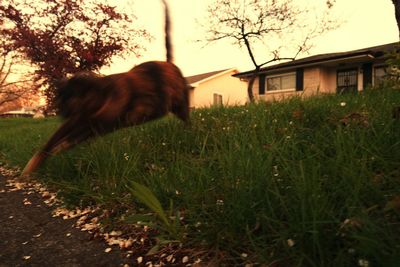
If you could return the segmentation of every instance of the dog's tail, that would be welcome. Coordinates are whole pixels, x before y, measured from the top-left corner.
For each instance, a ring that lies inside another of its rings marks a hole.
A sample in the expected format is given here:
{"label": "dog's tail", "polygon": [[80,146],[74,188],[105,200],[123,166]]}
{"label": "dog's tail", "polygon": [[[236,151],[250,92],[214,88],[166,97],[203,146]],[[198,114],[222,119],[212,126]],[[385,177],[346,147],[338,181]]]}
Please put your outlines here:
{"label": "dog's tail", "polygon": [[166,61],[169,62],[173,62],[173,54],[170,34],[171,28],[170,18],[168,5],[166,1],[167,0],[162,0],[163,3],[165,8],[165,36],[166,54]]}

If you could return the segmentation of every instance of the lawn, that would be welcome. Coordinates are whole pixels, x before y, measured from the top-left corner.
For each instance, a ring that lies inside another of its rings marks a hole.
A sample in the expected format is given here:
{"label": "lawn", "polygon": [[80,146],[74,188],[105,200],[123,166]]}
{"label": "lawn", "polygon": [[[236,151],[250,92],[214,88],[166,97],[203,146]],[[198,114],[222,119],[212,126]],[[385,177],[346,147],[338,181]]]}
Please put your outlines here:
{"label": "lawn", "polygon": [[[47,184],[60,190],[59,195],[69,205],[83,206],[97,204],[114,211],[110,221],[129,224],[135,221],[143,221],[157,229],[160,237],[181,242],[186,246],[213,251],[220,257],[220,264],[228,266],[255,263],[278,266],[400,266],[400,120],[392,118],[392,108],[400,106],[400,91],[389,89],[376,89],[355,95],[340,95],[318,96],[306,99],[294,98],[280,103],[262,103],[239,107],[225,107],[195,110],[191,115],[192,125],[186,126],[172,116],[137,127],[127,128],[89,142],[50,158],[36,175]],[[12,166],[22,167],[60,124],[59,119],[0,119],[0,160]]]}

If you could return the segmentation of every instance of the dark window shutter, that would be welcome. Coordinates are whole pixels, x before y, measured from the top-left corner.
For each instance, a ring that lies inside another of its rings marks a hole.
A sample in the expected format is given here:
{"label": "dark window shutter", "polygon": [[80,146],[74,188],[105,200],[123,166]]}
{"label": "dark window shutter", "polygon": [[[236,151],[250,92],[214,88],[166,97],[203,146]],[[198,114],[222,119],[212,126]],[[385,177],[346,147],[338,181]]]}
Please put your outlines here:
{"label": "dark window shutter", "polygon": [[265,93],[265,80],[266,76],[265,74],[261,74],[260,76],[259,74],[259,93],[260,95],[264,95]]}
{"label": "dark window shutter", "polygon": [[366,63],[362,65],[363,73],[363,86],[364,90],[365,90],[367,86],[371,86],[372,84],[372,63]]}
{"label": "dark window shutter", "polygon": [[296,70],[296,91],[303,91],[304,83],[304,69],[302,68],[300,68]]}

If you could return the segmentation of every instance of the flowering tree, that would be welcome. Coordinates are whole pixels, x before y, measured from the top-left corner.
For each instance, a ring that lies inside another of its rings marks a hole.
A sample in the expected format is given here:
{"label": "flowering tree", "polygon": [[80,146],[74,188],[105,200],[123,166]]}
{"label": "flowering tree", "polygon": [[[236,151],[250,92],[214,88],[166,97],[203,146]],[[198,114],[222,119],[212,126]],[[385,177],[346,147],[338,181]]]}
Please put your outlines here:
{"label": "flowering tree", "polygon": [[[203,25],[207,30],[207,42],[213,42],[228,39],[232,41],[234,45],[245,48],[255,68],[254,73],[248,84],[248,94],[250,101],[254,101],[252,89],[255,80],[260,69],[267,64],[275,61],[287,59],[294,59],[301,53],[307,52],[310,48],[312,39],[320,35],[324,32],[337,27],[337,23],[330,19],[329,11],[334,5],[335,0],[329,0],[325,2],[324,10],[319,9],[318,13],[313,14],[309,6],[304,6],[296,5],[295,1],[289,0],[216,0],[208,6],[207,24]],[[285,51],[286,55],[282,55],[282,51]]]}
{"label": "flowering tree", "polygon": [[113,56],[132,54],[138,56],[143,49],[139,42],[144,38],[148,40],[149,36],[145,30],[134,28],[133,19],[116,8],[99,1],[87,0],[6,0],[0,2],[0,22],[5,26],[0,28],[0,34],[9,40],[5,48],[9,50],[16,51],[24,55],[36,69],[36,80],[47,86],[46,95],[49,107],[52,108],[55,86],[59,80],[68,75],[82,71],[98,71],[102,66],[109,65]]}

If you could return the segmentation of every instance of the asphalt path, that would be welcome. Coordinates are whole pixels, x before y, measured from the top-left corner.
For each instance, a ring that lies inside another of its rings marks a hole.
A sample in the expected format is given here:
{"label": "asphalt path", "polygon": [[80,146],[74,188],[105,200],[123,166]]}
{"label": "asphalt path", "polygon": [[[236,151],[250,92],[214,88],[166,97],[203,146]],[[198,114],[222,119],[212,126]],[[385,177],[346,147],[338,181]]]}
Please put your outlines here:
{"label": "asphalt path", "polygon": [[114,249],[109,251],[107,244],[98,239],[93,238],[91,234],[82,231],[73,226],[76,220],[72,219],[65,220],[59,217],[53,217],[51,208],[44,203],[43,199],[38,193],[34,193],[25,189],[16,189],[8,185],[8,180],[13,178],[7,178],[0,174],[0,267],[29,266],[86,266],[133,266],[132,259],[128,259],[123,251]]}

